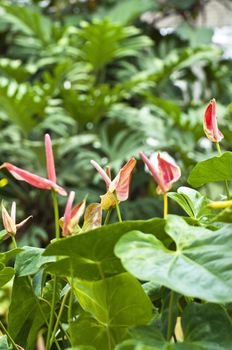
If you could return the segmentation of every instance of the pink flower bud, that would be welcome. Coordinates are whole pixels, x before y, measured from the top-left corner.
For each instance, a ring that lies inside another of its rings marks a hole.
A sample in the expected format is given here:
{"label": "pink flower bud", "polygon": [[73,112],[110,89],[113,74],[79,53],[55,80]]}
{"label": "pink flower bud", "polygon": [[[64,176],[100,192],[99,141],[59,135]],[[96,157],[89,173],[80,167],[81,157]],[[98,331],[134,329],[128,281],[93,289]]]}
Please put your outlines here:
{"label": "pink flower bud", "polygon": [[153,177],[155,181],[158,185],[156,190],[158,194],[162,194],[169,191],[171,188],[173,183],[177,181],[180,178],[181,174],[180,168],[176,165],[171,163],[160,156],[160,153],[158,153],[157,158],[158,165],[157,168],[155,166],[146,156],[143,152],[139,152],[142,159],[147,166]]}
{"label": "pink flower bud", "polygon": [[204,130],[205,133],[208,139],[213,142],[220,142],[224,137],[224,136],[218,128],[217,124],[216,109],[216,100],[214,99],[212,99],[208,105],[205,111],[203,124]]}
{"label": "pink flower bud", "polygon": [[96,161],[92,160],[91,159],[91,163],[100,174],[104,180],[106,184],[107,192],[109,191],[108,196],[107,193],[103,196],[104,198],[107,194],[107,205],[105,205],[103,209],[107,209],[110,207],[115,205],[115,199],[110,194],[111,192],[111,194],[115,192],[118,200],[121,201],[125,201],[128,199],[129,193],[130,184],[133,171],[136,164],[136,159],[132,158],[121,168],[119,172],[115,178],[111,182],[111,177],[109,177],[110,173],[110,169],[108,166],[106,172],[102,169]]}

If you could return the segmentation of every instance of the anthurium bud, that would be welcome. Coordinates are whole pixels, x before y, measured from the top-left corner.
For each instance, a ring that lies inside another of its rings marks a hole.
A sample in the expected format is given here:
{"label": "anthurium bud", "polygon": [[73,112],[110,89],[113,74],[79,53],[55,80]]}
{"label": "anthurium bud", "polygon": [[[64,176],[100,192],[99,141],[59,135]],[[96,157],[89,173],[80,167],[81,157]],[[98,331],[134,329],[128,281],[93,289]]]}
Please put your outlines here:
{"label": "anthurium bud", "polygon": [[66,236],[76,233],[81,230],[78,224],[81,217],[84,214],[86,202],[86,198],[79,203],[73,208],[72,207],[75,196],[75,192],[71,191],[69,195],[65,209],[64,215],[59,221],[60,226],[62,227],[63,235]]}
{"label": "anthurium bud", "polygon": [[157,184],[158,185],[156,190],[158,194],[162,194],[169,191],[171,188],[173,183],[179,180],[181,173],[180,169],[177,165],[173,164],[162,157],[161,157],[160,153],[158,153],[157,158],[157,166],[155,166],[151,160],[149,160],[143,152],[139,152],[142,159],[147,166],[153,177],[153,178]]}
{"label": "anthurium bud", "polygon": [[14,236],[15,235],[17,230],[16,227],[15,221],[12,218],[8,213],[2,202],[2,217],[3,225],[8,234],[12,236],[12,235]]}
{"label": "anthurium bud", "polygon": [[16,224],[16,204],[14,201],[12,204],[11,210],[11,214],[10,216],[3,204],[2,202],[2,217],[3,225],[8,234],[14,237],[18,229],[22,227],[32,216],[27,217],[27,218],[20,222],[21,223]]}
{"label": "anthurium bud", "polygon": [[208,105],[205,111],[204,115],[204,119],[203,123],[204,131],[208,139],[213,142],[220,142],[224,137],[224,136],[218,128],[217,122],[216,109],[216,100],[214,99],[212,99]]}
{"label": "anthurium bud", "polygon": [[112,181],[111,178],[110,168],[107,165],[106,171],[103,170],[96,161],[92,160],[91,159],[91,163],[100,174],[105,182],[107,191],[105,195],[101,196],[102,209],[105,210],[115,206],[117,199],[119,202],[128,200],[129,194],[130,185],[132,174],[136,164],[136,159],[132,158],[122,167],[116,177]]}

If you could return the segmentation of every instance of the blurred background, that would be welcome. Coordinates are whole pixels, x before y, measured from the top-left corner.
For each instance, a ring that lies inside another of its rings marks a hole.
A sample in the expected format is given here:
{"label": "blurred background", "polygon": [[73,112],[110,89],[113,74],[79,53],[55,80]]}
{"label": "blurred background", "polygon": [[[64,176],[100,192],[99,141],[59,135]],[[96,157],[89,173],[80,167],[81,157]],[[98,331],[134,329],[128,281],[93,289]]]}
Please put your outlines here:
{"label": "blurred background", "polygon": [[[114,175],[130,157],[138,157],[138,152],[142,150],[151,155],[159,150],[169,153],[181,167],[182,177],[174,189],[186,183],[189,172],[196,162],[216,154],[215,148],[205,137],[202,127],[204,109],[211,98],[217,98],[219,126],[225,137],[222,143],[223,150],[232,149],[231,129],[232,63],[232,1],[184,0],[24,0],[6,1],[0,0],[0,162],[6,161],[46,177],[43,136],[47,131],[52,136],[59,184],[70,190],[75,190],[78,202],[88,193],[88,202],[99,201],[99,195],[105,193],[105,185],[91,165],[89,160],[94,159],[104,166],[109,163]],[[8,185],[1,189],[1,196],[8,207],[16,199],[19,219],[32,214],[33,219],[24,232],[19,234],[20,244],[44,245],[54,233],[50,193],[33,188],[23,182],[18,182],[2,169],[0,176],[8,178]],[[139,161],[132,179],[130,200],[121,204],[123,219],[144,219],[162,215],[162,200],[156,195],[155,186],[150,175],[144,172],[144,165]],[[203,190],[212,198],[217,198],[222,188],[218,185],[212,185]],[[66,199],[58,198],[62,215]],[[171,211],[176,213],[177,209],[172,203]]]}

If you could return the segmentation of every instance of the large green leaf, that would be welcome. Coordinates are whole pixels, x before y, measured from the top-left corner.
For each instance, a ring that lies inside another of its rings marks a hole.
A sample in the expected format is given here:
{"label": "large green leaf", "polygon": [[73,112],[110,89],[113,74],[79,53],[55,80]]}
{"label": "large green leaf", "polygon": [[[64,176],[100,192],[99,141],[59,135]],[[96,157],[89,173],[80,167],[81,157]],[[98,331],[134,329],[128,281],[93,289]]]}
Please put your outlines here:
{"label": "large green leaf", "polygon": [[198,187],[210,182],[214,182],[226,180],[232,180],[232,152],[226,152],[221,156],[213,157],[199,163],[192,170],[188,179],[188,183],[194,187]]}
{"label": "large green leaf", "polygon": [[49,314],[50,308],[46,303],[42,303],[35,295],[27,277],[16,277],[14,280],[11,303],[10,307],[9,312],[8,322],[9,332],[15,341],[24,347],[28,350],[35,350],[38,332],[41,327],[45,322],[44,315],[47,320],[49,318]]}
{"label": "large green leaf", "polygon": [[226,350],[230,349],[232,342],[232,326],[231,321],[227,313],[221,306],[214,304],[198,304],[195,303],[188,305],[184,311],[182,321],[182,327],[184,335],[184,342],[175,344],[165,341],[160,335],[154,325],[136,327],[131,329],[132,336],[134,339],[125,341],[116,347],[116,350],[197,350]]}
{"label": "large green leaf", "polygon": [[43,255],[49,256],[53,255],[67,257],[54,263],[49,264],[47,271],[51,273],[63,276],[71,276],[78,277],[82,279],[93,280],[101,279],[104,275],[109,276],[117,274],[124,270],[119,259],[114,254],[113,250],[116,243],[121,236],[130,230],[137,229],[145,232],[154,234],[165,242],[168,242],[168,238],[164,231],[164,225],[165,221],[162,219],[153,219],[145,221],[131,221],[104,226],[89,232],[71,237],[62,239],[51,244],[47,247]]}
{"label": "large green leaf", "polygon": [[202,345],[206,350],[226,350],[230,349],[232,342],[232,325],[231,320],[226,312],[224,308],[219,305],[213,304],[198,304],[194,303],[196,304],[191,304],[185,309],[182,321],[182,326],[184,334],[184,338],[186,342]]}
{"label": "large green leaf", "polygon": [[103,350],[111,349],[120,341],[125,338],[129,327],[134,325],[145,324],[151,320],[153,306],[140,284],[135,278],[127,273],[124,273],[116,276],[107,278],[103,280],[91,282],[74,279],[74,291],[82,308],[92,316],[85,315],[72,326],[72,336],[74,345],[92,345],[96,346],[98,350]]}
{"label": "large green leaf", "polygon": [[196,297],[214,302],[223,303],[232,301],[231,289],[232,287],[232,272],[231,268],[232,260],[231,252],[232,246],[232,225],[229,224],[217,231],[213,231],[200,227],[194,227],[187,224],[183,219],[176,216],[170,216],[166,227],[166,231],[174,241],[176,245],[175,250],[171,250],[164,246],[162,242],[152,235],[146,235],[137,231],[130,232],[123,236],[116,245],[115,250],[116,255],[120,258],[124,267],[135,276],[142,280],[150,280],[167,287],[187,296]]}
{"label": "large green leaf", "polygon": [[15,270],[11,267],[5,267],[5,265],[1,263],[0,264],[0,287],[4,286],[7,282],[11,280],[11,279],[14,275],[15,274]]}
{"label": "large green leaf", "polygon": [[21,253],[17,255],[15,263],[16,274],[19,276],[28,276],[34,274],[35,274],[40,270],[41,266],[48,262],[54,261],[54,257],[46,257],[42,256],[44,249],[32,247],[24,247],[22,252]]}
{"label": "large green leaf", "polygon": [[14,248],[14,249],[7,251],[3,253],[0,253],[0,262],[5,264],[10,260],[13,258],[23,250],[20,248]]}

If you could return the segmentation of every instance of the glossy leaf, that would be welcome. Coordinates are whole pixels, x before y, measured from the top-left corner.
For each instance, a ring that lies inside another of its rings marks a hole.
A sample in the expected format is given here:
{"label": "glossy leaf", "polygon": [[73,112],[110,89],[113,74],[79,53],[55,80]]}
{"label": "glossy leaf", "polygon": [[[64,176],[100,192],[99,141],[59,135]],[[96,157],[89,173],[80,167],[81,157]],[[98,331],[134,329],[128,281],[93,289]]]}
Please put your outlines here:
{"label": "glossy leaf", "polygon": [[157,328],[153,325],[132,328],[131,333],[134,339],[125,341],[121,345],[116,346],[115,350],[196,350],[229,350],[232,343],[232,326],[230,318],[223,307],[215,304],[198,304],[195,303],[188,305],[184,311],[182,321],[182,326],[184,334],[184,341],[180,343],[170,343],[164,340],[157,331]]}
{"label": "glossy leaf", "polygon": [[154,281],[186,296],[197,297],[209,301],[223,303],[232,301],[231,289],[232,287],[232,273],[231,269],[232,259],[231,253],[232,245],[232,226],[228,224],[216,232],[200,227],[189,226],[184,220],[176,216],[170,216],[166,228],[167,233],[172,237],[176,245],[175,250],[170,250],[160,241],[154,236],[135,231],[130,232],[123,236],[116,245],[115,250],[116,255],[120,258],[125,269],[141,280],[148,281]]}
{"label": "glossy leaf", "polygon": [[188,183],[194,187],[199,187],[207,183],[228,180],[232,180],[232,174],[231,170],[232,166],[232,152],[226,152],[221,156],[213,157],[198,163],[192,170],[188,179]]}
{"label": "glossy leaf", "polygon": [[48,262],[54,261],[54,257],[46,257],[42,256],[44,249],[32,247],[24,247],[22,252],[21,253],[17,255],[15,263],[16,274],[19,276],[27,276],[35,274],[40,270],[41,266]]}
{"label": "glossy leaf", "polygon": [[[120,340],[124,339],[130,326],[141,324],[145,324],[151,319],[153,306],[149,299],[143,290],[139,282],[132,276],[127,273],[125,273],[98,281],[91,282],[87,281],[74,280],[74,291],[82,308],[92,316],[76,321],[77,329],[74,327],[72,334],[74,345],[82,344],[85,345],[93,345],[97,347],[97,350],[108,349],[112,349]],[[88,327],[91,331],[94,336],[89,336]]]}
{"label": "glossy leaf", "polygon": [[209,200],[203,195],[199,192],[195,190],[188,187],[182,187],[178,188],[177,193],[173,192],[168,192],[168,196],[179,204],[182,208],[190,217],[198,220],[205,219],[209,216],[212,215],[210,209],[206,207],[209,202]]}
{"label": "glossy leaf", "polygon": [[40,302],[38,298],[35,295],[27,277],[16,277],[14,280],[11,303],[9,311],[8,326],[9,332],[15,341],[28,350],[34,350],[37,339],[37,335],[39,330],[45,322],[43,315],[48,319],[50,312],[50,307],[45,303]]}
{"label": "glossy leaf", "polygon": [[15,274],[15,270],[11,267],[6,267],[2,264],[0,264],[0,287],[4,286],[7,282],[9,282],[14,275]]}
{"label": "glossy leaf", "polygon": [[5,253],[0,253],[0,262],[5,264],[10,260],[19,254],[22,250],[21,248],[14,248],[14,249],[4,252]]}
{"label": "glossy leaf", "polygon": [[182,322],[182,326],[184,334],[185,341],[191,343],[197,343],[201,344],[205,350],[226,350],[230,348],[232,343],[232,323],[230,317],[222,306],[214,304],[198,304],[194,303],[187,306],[184,312]]}
{"label": "glossy leaf", "polygon": [[47,271],[54,274],[78,277],[82,279],[91,280],[96,280],[100,279],[104,276],[111,276],[124,271],[120,261],[114,254],[113,250],[116,243],[121,236],[132,229],[140,229],[146,232],[155,234],[163,240],[168,242],[168,238],[164,231],[164,219],[151,219],[153,220],[141,221],[131,221],[104,226],[86,233],[62,239],[51,244],[47,247],[43,255],[50,256],[54,255],[59,256],[66,257],[66,258],[53,263],[49,264]]}

